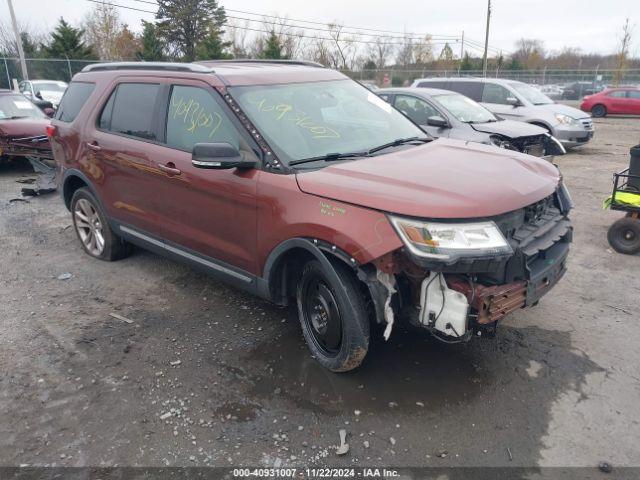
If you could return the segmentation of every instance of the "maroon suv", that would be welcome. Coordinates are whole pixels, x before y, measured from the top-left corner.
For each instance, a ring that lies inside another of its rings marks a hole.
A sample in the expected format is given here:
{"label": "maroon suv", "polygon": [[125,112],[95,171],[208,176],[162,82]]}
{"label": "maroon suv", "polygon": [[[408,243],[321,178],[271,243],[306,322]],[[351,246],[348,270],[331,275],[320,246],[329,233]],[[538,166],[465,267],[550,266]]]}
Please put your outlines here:
{"label": "maroon suv", "polygon": [[124,258],[134,244],[189,263],[282,306],[296,302],[304,336],[317,361],[335,372],[357,368],[369,350],[370,324],[383,324],[386,339],[400,315],[446,342],[463,342],[475,335],[493,335],[497,322],[515,309],[534,305],[563,276],[573,230],[567,217],[572,202],[555,165],[515,151],[444,139],[432,140],[414,123],[370,91],[336,71],[306,62],[219,61],[196,64],[131,63],[90,65],[74,77],[48,132],[59,168],[60,189],[86,253],[101,260]]}

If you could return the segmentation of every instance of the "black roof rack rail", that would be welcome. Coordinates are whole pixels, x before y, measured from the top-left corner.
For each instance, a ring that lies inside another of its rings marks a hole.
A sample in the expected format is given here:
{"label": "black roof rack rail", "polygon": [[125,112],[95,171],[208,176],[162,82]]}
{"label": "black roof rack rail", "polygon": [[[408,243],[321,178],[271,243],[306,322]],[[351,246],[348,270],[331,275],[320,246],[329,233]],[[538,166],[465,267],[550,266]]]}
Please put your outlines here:
{"label": "black roof rack rail", "polygon": [[311,61],[299,60],[277,59],[220,59],[218,60],[204,60],[196,62],[195,63],[206,65],[242,63],[269,64],[299,65],[320,68],[325,68],[325,66],[319,63]]}
{"label": "black roof rack rail", "polygon": [[85,66],[81,72],[109,71],[114,70],[157,70],[176,71],[200,73],[213,73],[212,69],[200,64],[191,63],[163,62],[112,62],[108,63],[98,63]]}

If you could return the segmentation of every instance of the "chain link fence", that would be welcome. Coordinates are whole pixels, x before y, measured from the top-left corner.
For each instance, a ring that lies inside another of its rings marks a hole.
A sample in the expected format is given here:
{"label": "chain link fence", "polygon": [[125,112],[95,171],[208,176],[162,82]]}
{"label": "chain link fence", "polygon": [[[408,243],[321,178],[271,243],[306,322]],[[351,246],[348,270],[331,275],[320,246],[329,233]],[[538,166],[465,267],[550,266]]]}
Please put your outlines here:
{"label": "chain link fence", "polygon": [[[511,79],[539,85],[555,84],[559,85],[579,81],[586,81],[606,85],[612,85],[618,77],[620,85],[640,85],[640,69],[629,69],[622,71],[618,76],[618,70],[612,69],[550,69],[545,68],[537,70],[491,70],[487,72],[487,76]],[[356,80],[374,83],[381,87],[388,82],[393,86],[409,85],[417,78],[454,76],[459,77],[483,77],[483,70],[462,70],[458,69],[440,70],[412,68],[408,69],[390,67],[382,69],[366,69],[355,71],[342,71],[347,75]],[[85,66],[94,63],[100,63],[96,60],[47,59],[26,59],[28,78],[68,81]],[[19,58],[0,57],[0,88],[13,88],[13,79],[19,82],[23,80]]]}
{"label": "chain link fence", "polygon": [[[49,59],[26,59],[27,72],[28,78],[33,80],[38,79],[56,80],[69,82],[74,75],[80,71],[87,65],[100,62],[96,60]],[[19,58],[0,57],[0,88],[6,88],[13,89],[13,79],[17,82],[24,80]]]}

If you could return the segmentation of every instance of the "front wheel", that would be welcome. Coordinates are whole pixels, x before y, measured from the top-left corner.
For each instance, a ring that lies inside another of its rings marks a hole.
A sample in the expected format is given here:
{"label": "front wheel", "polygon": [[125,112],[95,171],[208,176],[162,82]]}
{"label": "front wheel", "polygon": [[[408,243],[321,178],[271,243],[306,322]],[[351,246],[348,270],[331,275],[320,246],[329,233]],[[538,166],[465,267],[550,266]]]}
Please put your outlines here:
{"label": "front wheel", "polygon": [[608,235],[608,240],[613,249],[619,253],[632,255],[640,252],[640,222],[639,220],[629,216],[618,220],[609,228]]}
{"label": "front wheel", "polygon": [[327,271],[319,260],[311,260],[304,267],[297,288],[297,307],[304,337],[314,357],[326,368],[334,372],[344,372],[354,369],[360,365],[367,354],[369,343],[369,321],[362,291],[354,274],[348,267],[337,263],[333,266],[337,279]]}

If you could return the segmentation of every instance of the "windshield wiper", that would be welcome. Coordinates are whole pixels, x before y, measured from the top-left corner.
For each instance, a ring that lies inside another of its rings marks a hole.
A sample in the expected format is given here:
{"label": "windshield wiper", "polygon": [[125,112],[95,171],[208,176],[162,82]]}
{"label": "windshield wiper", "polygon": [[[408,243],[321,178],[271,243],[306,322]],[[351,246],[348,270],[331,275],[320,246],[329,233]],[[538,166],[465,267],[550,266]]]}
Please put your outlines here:
{"label": "windshield wiper", "polygon": [[27,116],[19,116],[15,115],[17,116],[6,117],[5,119],[9,119],[10,120],[15,119],[30,118]]}
{"label": "windshield wiper", "polygon": [[369,155],[369,152],[364,151],[364,152],[337,153],[330,153],[323,155],[293,161],[289,162],[289,165],[292,166],[311,162],[320,161],[333,161],[345,159],[350,158],[365,157]]}
{"label": "windshield wiper", "polygon": [[411,137],[405,138],[397,139],[393,141],[373,148],[368,151],[368,154],[370,154],[383,150],[387,148],[398,146],[404,144],[418,141],[425,143],[432,141],[432,138],[422,137]]}

